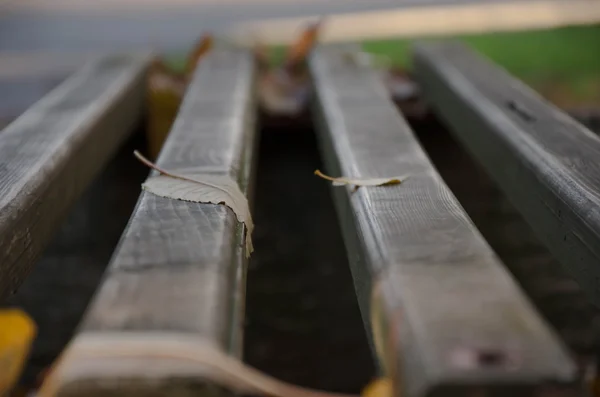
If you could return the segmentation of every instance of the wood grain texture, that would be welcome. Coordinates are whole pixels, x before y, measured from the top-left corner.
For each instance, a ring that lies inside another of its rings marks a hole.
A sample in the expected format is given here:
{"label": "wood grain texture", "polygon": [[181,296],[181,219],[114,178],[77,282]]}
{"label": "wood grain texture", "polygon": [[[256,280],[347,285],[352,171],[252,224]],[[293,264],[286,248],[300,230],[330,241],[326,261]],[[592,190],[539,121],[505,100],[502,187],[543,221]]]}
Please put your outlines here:
{"label": "wood grain texture", "polygon": [[[244,238],[243,225],[237,222],[234,213],[226,206],[179,201],[143,192],[106,273],[104,280],[89,309],[75,341],[90,335],[126,335],[133,331],[149,336],[164,333],[202,338],[233,354],[238,354],[241,348],[246,261],[243,254]],[[215,51],[201,63],[183,101],[180,111],[157,162],[159,166],[172,171],[229,175],[237,181],[247,195],[252,177],[255,144],[254,115],[254,65],[249,52]],[[187,365],[164,366],[164,360],[143,360],[142,372],[147,370],[156,375],[152,381],[141,381],[134,364],[128,375],[119,378],[103,379],[103,373],[90,373],[83,378],[58,378],[60,396],[129,395],[186,395],[207,389],[205,383],[190,374]],[[67,349],[65,369],[78,367],[77,357],[70,360]]]}
{"label": "wood grain texture", "polygon": [[[504,392],[514,396],[531,395],[552,382],[567,384],[574,379],[574,367],[565,349],[521,292],[470,220],[436,171],[406,123],[392,103],[376,71],[349,63],[343,53],[355,47],[332,47],[317,50],[310,63],[315,81],[321,143],[328,171],[332,175],[366,178],[410,175],[400,186],[361,188],[353,194],[351,188],[333,188],[334,194],[347,245],[363,318],[369,321],[372,290],[380,291],[374,305],[382,314],[373,321],[374,338],[385,370],[395,378],[404,396],[471,395],[477,389],[493,393]],[[490,362],[486,361],[487,355],[495,357]]]}
{"label": "wood grain texture", "polygon": [[457,43],[434,43],[417,47],[415,57],[419,77],[429,101],[448,124],[459,140],[484,167],[521,213],[542,241],[577,281],[596,305],[600,304],[600,138],[570,117],[544,100],[524,84]]}
{"label": "wood grain texture", "polygon": [[44,97],[4,129],[0,134],[0,299],[7,296],[20,285],[70,207],[112,156],[140,119],[143,107],[144,79],[148,58],[144,56],[110,56],[90,63],[77,72]]}

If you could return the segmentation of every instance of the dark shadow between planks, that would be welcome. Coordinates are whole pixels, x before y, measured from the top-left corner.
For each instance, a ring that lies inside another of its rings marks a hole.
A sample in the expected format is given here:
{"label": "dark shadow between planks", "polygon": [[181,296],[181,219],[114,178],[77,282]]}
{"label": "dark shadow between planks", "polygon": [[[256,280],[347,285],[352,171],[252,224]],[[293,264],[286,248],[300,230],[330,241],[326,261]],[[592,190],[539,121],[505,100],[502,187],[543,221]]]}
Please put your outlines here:
{"label": "dark shadow between planks", "polygon": [[254,207],[256,228],[253,237],[255,248],[248,274],[244,357],[248,363],[283,380],[305,386],[339,392],[358,393],[372,378],[374,369],[357,302],[344,245],[330,193],[329,184],[313,175],[314,170],[321,167],[316,140],[309,118],[282,120],[270,119],[267,126],[263,123]]}

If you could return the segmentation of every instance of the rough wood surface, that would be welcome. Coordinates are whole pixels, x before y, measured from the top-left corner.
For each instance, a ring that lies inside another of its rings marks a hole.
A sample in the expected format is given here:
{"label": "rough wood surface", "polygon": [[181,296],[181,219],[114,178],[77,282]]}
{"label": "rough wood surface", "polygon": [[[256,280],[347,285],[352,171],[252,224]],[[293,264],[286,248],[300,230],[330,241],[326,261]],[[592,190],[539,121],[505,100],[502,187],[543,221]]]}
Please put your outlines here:
{"label": "rough wood surface", "polygon": [[147,177],[148,169],[130,154],[145,143],[143,131],[139,126],[130,139],[124,144],[73,206],[34,266],[32,271],[16,293],[1,303],[0,307],[19,307],[33,317],[38,329],[38,333],[21,380],[23,386],[33,387],[42,372],[50,366],[70,340],[100,282],[101,278],[139,197],[139,184]]}
{"label": "rough wood surface", "polygon": [[579,286],[539,240],[524,219],[479,164],[437,120],[431,120],[413,125],[423,146],[446,182],[463,206],[486,240],[503,261],[541,313],[555,329],[573,353],[581,369],[595,362],[600,348],[600,310],[589,301]]}
{"label": "rough wood surface", "polygon": [[[107,270],[104,280],[91,305],[75,340],[84,339],[89,335],[125,336],[132,332],[148,335],[167,334],[203,338],[234,354],[240,353],[246,264],[244,253],[243,226],[238,223],[233,212],[225,206],[179,201],[142,192],[135,211]],[[186,95],[178,116],[157,162],[159,166],[171,170],[228,175],[238,181],[243,191],[248,194],[253,166],[255,134],[254,127],[253,62],[249,52],[217,51],[202,62]],[[65,372],[58,371],[59,396],[119,395],[186,395],[191,391],[204,390],[206,385],[191,373],[185,362],[169,366],[170,358],[151,360],[133,360],[132,365],[117,378],[103,379],[103,372],[90,372],[84,377],[60,377],[81,364],[75,355],[71,361],[68,352],[64,363]],[[139,381],[148,373],[155,375],[151,382]]]}
{"label": "rough wood surface", "polygon": [[70,207],[107,162],[140,119],[143,106],[144,84],[147,56],[111,56],[92,62],[70,77],[10,124],[0,134],[0,300],[17,289],[24,279]]}
{"label": "rough wood surface", "polygon": [[[334,188],[334,194],[348,249],[357,293],[365,321],[371,319],[371,308],[380,309],[382,316],[374,318],[372,332],[385,370],[396,378],[405,396],[452,395],[471,395],[475,389],[498,392],[502,390],[513,395],[530,395],[552,382],[566,384],[574,379],[574,366],[565,349],[521,292],[465,213],[430,162],[406,123],[394,107],[377,73],[366,68],[349,63],[343,52],[352,51],[353,46],[318,50],[311,61],[315,82],[321,127],[320,136],[329,174],[364,178],[409,175],[401,185],[360,189],[352,194],[352,188]],[[369,307],[374,287],[381,293],[373,306]]]}
{"label": "rough wood surface", "polygon": [[484,167],[503,190],[532,227],[538,236],[582,287],[596,305],[600,304],[600,163],[600,138],[589,130],[544,100],[528,87],[458,43],[436,43],[418,47],[415,56],[418,74],[426,96],[460,141]]}

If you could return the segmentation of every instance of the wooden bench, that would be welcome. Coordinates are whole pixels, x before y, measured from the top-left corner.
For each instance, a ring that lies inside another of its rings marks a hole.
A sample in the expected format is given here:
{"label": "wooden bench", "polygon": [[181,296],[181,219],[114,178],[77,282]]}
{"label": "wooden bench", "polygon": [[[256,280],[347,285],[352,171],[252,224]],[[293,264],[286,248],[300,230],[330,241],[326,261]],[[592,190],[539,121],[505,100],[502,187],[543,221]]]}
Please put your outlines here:
{"label": "wooden bench", "polygon": [[145,86],[145,74],[148,61],[148,56],[117,56],[99,57],[73,74],[0,132],[0,301],[18,288],[45,247],[68,210],[107,162],[141,119]]}
{"label": "wooden bench", "polygon": [[541,240],[577,281],[596,305],[600,305],[600,138],[546,101],[524,84],[460,44],[451,42],[426,44],[416,47],[414,54],[416,70],[426,97],[457,138],[482,165],[528,222]]}
{"label": "wooden bench", "polygon": [[316,109],[323,157],[329,174],[354,178],[381,178],[406,175],[407,179],[400,185],[381,187],[334,187],[333,192],[351,264],[357,294],[367,328],[370,332],[385,372],[394,379],[402,396],[476,395],[532,395],[553,385],[567,385],[575,379],[575,368],[562,344],[537,313],[472,223],[434,168],[407,124],[394,106],[376,71],[352,62],[347,55],[357,48],[341,46],[317,49],[310,62],[316,90]]}
{"label": "wooden bench", "polygon": [[[195,341],[208,342],[233,355],[239,355],[241,351],[246,265],[243,224],[238,222],[234,213],[224,205],[197,203],[166,198],[144,191],[117,248],[104,279],[66,356],[56,377],[56,395],[63,396],[125,395],[159,396],[185,395],[212,388],[203,383],[196,365],[165,356],[150,360],[122,359],[103,366],[103,359],[89,361],[77,355],[80,347],[91,341],[102,340],[109,349],[116,343],[148,340],[193,346]],[[244,194],[250,195],[254,165],[255,132],[254,115],[254,65],[252,57],[247,51],[222,51],[212,52],[200,65],[188,89],[174,125],[156,164],[167,170],[187,173],[229,176],[238,183]]]}

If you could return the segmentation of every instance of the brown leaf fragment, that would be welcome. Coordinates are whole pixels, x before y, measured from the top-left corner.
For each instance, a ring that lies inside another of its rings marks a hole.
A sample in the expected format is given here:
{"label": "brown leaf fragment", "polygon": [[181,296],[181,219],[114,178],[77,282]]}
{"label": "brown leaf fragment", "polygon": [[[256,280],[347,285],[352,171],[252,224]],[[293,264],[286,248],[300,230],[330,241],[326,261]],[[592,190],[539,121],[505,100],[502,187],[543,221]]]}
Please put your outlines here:
{"label": "brown leaf fragment", "polygon": [[285,71],[286,70],[293,73],[303,64],[313,48],[316,45],[320,31],[323,25],[324,19],[320,19],[319,21],[311,23],[302,33],[300,37],[291,47],[288,51],[284,64]]}
{"label": "brown leaf fragment", "polygon": [[325,175],[320,170],[316,170],[314,174],[324,179],[331,181],[333,186],[340,186],[353,185],[357,187],[368,186],[382,186],[397,185],[402,183],[405,177],[372,178],[366,178],[356,179],[344,177],[337,177],[337,178]]}
{"label": "brown leaf fragment", "polygon": [[204,34],[197,42],[188,55],[186,64],[185,69],[185,75],[189,77],[193,74],[198,64],[209,52],[213,48],[213,44],[214,40],[211,34]]}
{"label": "brown leaf fragment", "polygon": [[248,201],[246,197],[239,187],[236,181],[227,176],[210,174],[200,174],[188,173],[184,175],[165,170],[157,166],[148,160],[137,151],[133,154],[144,164],[163,175],[149,177],[141,187],[147,191],[158,196],[177,200],[224,205],[231,209],[239,222],[244,224],[246,228],[245,245],[246,257],[250,256],[253,251],[253,247],[251,237],[254,226]]}

